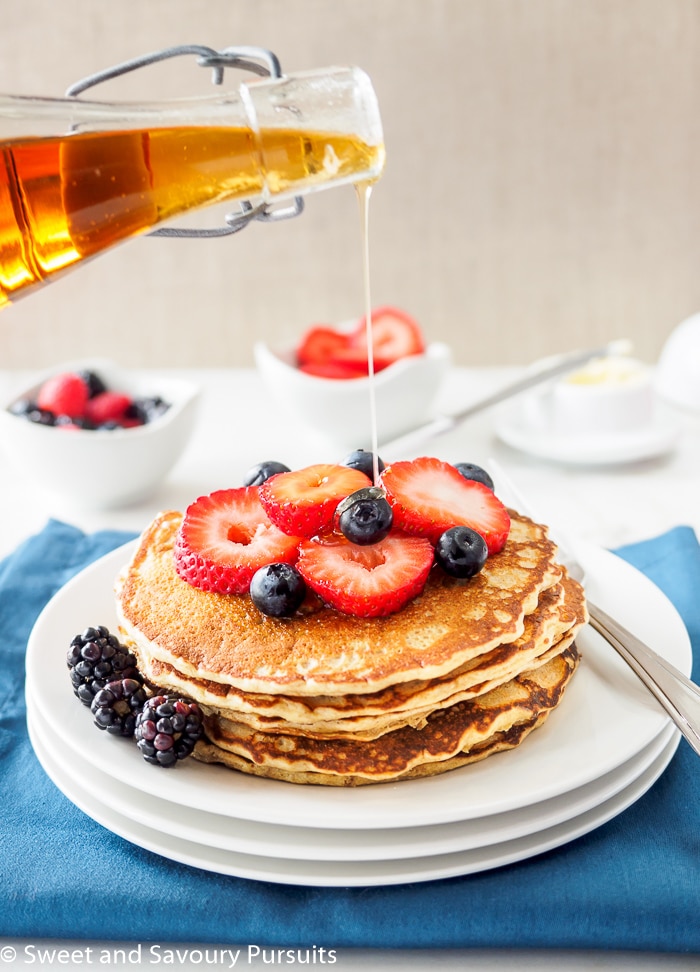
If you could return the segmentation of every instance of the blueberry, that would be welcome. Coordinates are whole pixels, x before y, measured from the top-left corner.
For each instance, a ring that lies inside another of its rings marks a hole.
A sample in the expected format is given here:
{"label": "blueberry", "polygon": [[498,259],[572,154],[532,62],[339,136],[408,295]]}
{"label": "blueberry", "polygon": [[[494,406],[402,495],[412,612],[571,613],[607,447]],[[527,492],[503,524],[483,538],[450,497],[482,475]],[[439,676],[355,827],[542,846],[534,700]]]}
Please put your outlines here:
{"label": "blueberry", "polygon": [[[371,479],[374,478],[373,460],[374,456],[372,452],[361,449],[357,449],[352,452],[342,461],[341,465],[361,471]],[[386,466],[380,457],[377,458],[379,474],[383,471]]]}
{"label": "blueberry", "polygon": [[53,426],[55,422],[55,418],[54,413],[47,409],[43,409],[35,406],[25,413],[25,417],[31,422],[37,424],[49,426]]}
{"label": "blueberry", "polygon": [[31,399],[22,398],[16,401],[9,406],[9,412],[14,415],[20,417],[28,417],[29,413],[37,408],[36,402]]}
{"label": "blueberry", "polygon": [[273,563],[260,568],[253,576],[250,587],[250,596],[256,607],[266,615],[279,618],[292,616],[303,603],[306,593],[306,585],[300,573],[292,565],[285,563]]}
{"label": "blueberry", "polygon": [[73,417],[66,415],[57,415],[54,423],[56,427],[66,426],[77,427],[86,430],[91,430],[95,428],[94,423],[85,418],[77,417]]}
{"label": "blueberry", "polygon": [[448,575],[460,578],[470,578],[477,574],[483,567],[487,559],[488,552],[486,543],[482,536],[467,526],[456,526],[446,530],[439,538],[435,547],[435,560]]}
{"label": "blueberry", "polygon": [[338,511],[338,526],[343,535],[351,542],[360,545],[370,545],[379,542],[387,536],[391,528],[393,520],[393,512],[381,489],[377,487],[357,490],[339,504]]}
{"label": "blueberry", "polygon": [[289,467],[277,461],[264,461],[252,467],[246,474],[243,479],[243,486],[258,486],[275,474],[291,471]]}
{"label": "blueberry", "polygon": [[490,475],[481,467],[472,463],[460,462],[453,465],[457,470],[465,479],[482,483],[485,486],[492,491],[494,491],[494,484]]}

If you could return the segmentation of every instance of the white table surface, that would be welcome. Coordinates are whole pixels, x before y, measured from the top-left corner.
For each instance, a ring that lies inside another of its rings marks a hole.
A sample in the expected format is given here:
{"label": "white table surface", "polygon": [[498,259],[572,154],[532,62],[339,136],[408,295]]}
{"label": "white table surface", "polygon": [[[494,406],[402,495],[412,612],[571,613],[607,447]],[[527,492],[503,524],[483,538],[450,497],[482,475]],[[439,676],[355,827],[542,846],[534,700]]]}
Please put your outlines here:
{"label": "white table surface", "polygon": [[[101,513],[69,508],[42,492],[19,473],[0,450],[0,557],[14,548],[20,540],[42,527],[49,515],[64,519],[88,531],[104,527],[142,530],[154,513],[166,508],[182,508],[196,496],[214,489],[239,485],[246,470],[260,460],[276,458],[293,467],[314,462],[341,460],[347,451],[297,425],[268,398],[254,370],[167,371],[170,376],[188,377],[200,383],[203,391],[196,431],[187,449],[158,493],[142,504]],[[682,429],[679,447],[669,456],[616,467],[573,467],[543,461],[513,450],[494,436],[497,408],[468,420],[461,427],[425,445],[422,451],[450,461],[474,461],[485,465],[494,456],[547,521],[594,543],[609,547],[648,538],[681,523],[693,526],[700,536],[700,414],[669,410]],[[520,372],[512,369],[453,369],[436,407],[455,411],[515,378]],[[34,373],[0,371],[0,403],[34,382]]]}
{"label": "white table surface", "polygon": [[[200,383],[203,391],[197,429],[189,446],[158,493],[145,503],[100,514],[66,508],[26,480],[0,452],[0,558],[9,552],[23,539],[42,528],[49,516],[63,519],[89,531],[104,527],[140,531],[160,509],[181,509],[196,496],[214,489],[239,485],[246,470],[260,460],[278,459],[293,467],[315,462],[341,460],[346,451],[298,426],[268,398],[254,370],[167,371],[168,375],[189,377]],[[453,461],[472,461],[487,466],[493,456],[548,521],[595,544],[610,547],[650,538],[680,523],[692,526],[700,537],[700,414],[671,411],[682,430],[676,451],[665,457],[617,467],[574,467],[538,460],[503,445],[494,435],[495,411],[491,409],[417,451]],[[471,951],[392,953],[347,950],[339,954],[336,969],[468,969],[472,971],[549,969],[576,972],[592,969],[680,970],[700,968],[700,957],[631,953]],[[449,411],[466,405],[518,376],[518,369],[455,369],[450,375],[437,406]],[[0,402],[34,383],[35,373],[0,371]],[[23,968],[21,942],[14,942],[19,954],[16,968]]]}

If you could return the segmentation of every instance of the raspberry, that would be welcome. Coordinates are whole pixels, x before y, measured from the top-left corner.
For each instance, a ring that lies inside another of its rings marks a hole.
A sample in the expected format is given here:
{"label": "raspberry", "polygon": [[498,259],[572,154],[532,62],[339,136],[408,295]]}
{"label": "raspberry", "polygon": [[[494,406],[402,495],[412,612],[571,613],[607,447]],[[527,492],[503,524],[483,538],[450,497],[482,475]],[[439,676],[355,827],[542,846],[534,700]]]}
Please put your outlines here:
{"label": "raspberry", "polygon": [[159,695],[148,700],[137,717],[134,735],[139,749],[146,761],[154,765],[170,767],[191,754],[197,741],[203,733],[203,718],[201,710],[197,704],[184,699],[170,698],[164,695]]}
{"label": "raspberry", "polygon": [[40,388],[37,398],[37,405],[40,409],[49,411],[56,415],[66,415],[72,418],[79,418],[84,416],[89,393],[87,385],[78,374],[65,372],[54,376],[46,380]]}
{"label": "raspberry", "polygon": [[105,391],[96,395],[88,401],[85,410],[86,417],[96,426],[112,422],[120,423],[125,416],[132,402],[130,396],[116,391]]}

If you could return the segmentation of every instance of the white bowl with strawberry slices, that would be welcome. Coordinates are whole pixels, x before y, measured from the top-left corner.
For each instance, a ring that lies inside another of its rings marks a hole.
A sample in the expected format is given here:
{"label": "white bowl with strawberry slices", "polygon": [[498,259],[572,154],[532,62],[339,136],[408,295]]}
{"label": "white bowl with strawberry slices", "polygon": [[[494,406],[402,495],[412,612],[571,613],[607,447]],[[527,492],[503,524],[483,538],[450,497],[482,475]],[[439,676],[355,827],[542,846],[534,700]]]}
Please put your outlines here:
{"label": "white bowl with strawberry slices", "polygon": [[[275,351],[260,341],[254,348],[256,365],[269,391],[285,409],[294,413],[303,424],[336,445],[354,447],[370,445],[371,429],[370,378],[368,374],[368,345],[365,317],[340,326],[318,325],[310,327],[294,347]],[[451,363],[451,351],[445,343],[426,343],[418,323],[404,311],[389,306],[372,310],[374,381],[378,441],[387,441],[426,421]]]}
{"label": "white bowl with strawberry slices", "polygon": [[[199,389],[194,383],[174,378],[153,378],[123,369],[109,361],[92,359],[65,363],[38,377],[33,385],[17,393],[0,407],[0,445],[7,456],[40,489],[53,496],[63,506],[101,511],[139,501],[153,493],[183,453],[194,427]],[[103,388],[84,387],[87,374],[96,377]],[[145,415],[150,402],[153,410]]]}

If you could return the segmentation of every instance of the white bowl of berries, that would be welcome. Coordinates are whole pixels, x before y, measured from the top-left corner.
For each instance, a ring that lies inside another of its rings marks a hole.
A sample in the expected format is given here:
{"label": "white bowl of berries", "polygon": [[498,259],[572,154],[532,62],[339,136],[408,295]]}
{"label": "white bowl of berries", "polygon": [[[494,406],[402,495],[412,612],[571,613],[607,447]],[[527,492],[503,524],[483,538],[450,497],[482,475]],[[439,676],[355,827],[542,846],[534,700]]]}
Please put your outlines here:
{"label": "white bowl of berries", "polygon": [[90,510],[102,510],[136,503],[152,495],[182,454],[194,428],[199,388],[191,382],[174,378],[148,376],[122,369],[107,360],[87,360],[58,365],[0,407],[0,445],[17,467],[42,490],[61,500],[63,505]]}
{"label": "white bowl of berries", "polygon": [[[309,328],[294,348],[274,350],[262,343],[256,344],[254,351],[257,368],[270,393],[309,428],[337,446],[349,448],[371,446],[371,406],[366,323],[364,318],[340,326],[318,325]],[[451,353],[448,345],[438,342],[426,344],[418,323],[404,311],[391,307],[373,309],[374,388],[378,441],[386,442],[428,420],[434,403],[451,362]]]}

